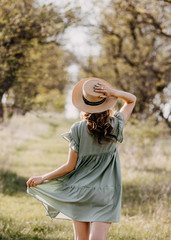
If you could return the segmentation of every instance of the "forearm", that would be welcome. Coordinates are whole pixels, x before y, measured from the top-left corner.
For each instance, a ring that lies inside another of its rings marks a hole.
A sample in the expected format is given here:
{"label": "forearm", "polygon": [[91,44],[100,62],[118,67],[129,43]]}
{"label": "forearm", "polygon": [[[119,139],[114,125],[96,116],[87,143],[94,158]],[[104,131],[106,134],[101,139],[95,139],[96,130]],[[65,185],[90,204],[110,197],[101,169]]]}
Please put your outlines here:
{"label": "forearm", "polygon": [[36,187],[36,185],[40,184],[46,180],[50,180],[55,178],[63,176],[75,169],[75,168],[77,161],[78,157],[78,153],[73,151],[74,150],[70,149],[69,152],[68,160],[66,164],[65,164],[53,171],[40,176],[36,176],[30,177],[28,181],[27,182],[27,186],[30,187]]}
{"label": "forearm", "polygon": [[42,175],[43,181],[48,180],[54,179],[55,178],[63,176],[71,171],[71,168],[70,170],[67,164],[65,164],[55,170],[46,174]]}
{"label": "forearm", "polygon": [[128,92],[117,90],[113,89],[111,92],[111,96],[112,96],[123,99],[125,102],[130,103],[136,102],[136,96]]}

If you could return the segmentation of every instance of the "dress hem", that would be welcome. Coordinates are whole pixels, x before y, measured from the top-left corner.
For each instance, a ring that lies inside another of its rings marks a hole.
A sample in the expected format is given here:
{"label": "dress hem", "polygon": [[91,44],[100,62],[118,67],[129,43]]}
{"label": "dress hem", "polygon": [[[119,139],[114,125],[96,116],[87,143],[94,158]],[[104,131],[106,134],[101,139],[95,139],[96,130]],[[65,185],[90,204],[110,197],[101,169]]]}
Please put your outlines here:
{"label": "dress hem", "polygon": [[[120,218],[118,221],[117,219],[115,220],[106,221],[102,220],[94,220],[96,219],[90,220],[83,220],[83,219],[81,220],[77,218],[74,218],[70,216],[62,210],[62,211],[58,209],[53,207],[57,212],[58,213],[54,216],[51,215],[46,208],[44,204],[48,205],[49,204],[45,203],[41,200],[31,193],[28,193],[31,195],[39,201],[41,202],[44,207],[46,211],[45,217],[46,216],[47,216],[51,218],[51,220],[56,219],[71,220],[73,220],[83,222],[99,222],[114,223],[118,223],[120,222]],[[59,213],[61,213],[67,216],[69,218],[57,218],[57,217]]]}

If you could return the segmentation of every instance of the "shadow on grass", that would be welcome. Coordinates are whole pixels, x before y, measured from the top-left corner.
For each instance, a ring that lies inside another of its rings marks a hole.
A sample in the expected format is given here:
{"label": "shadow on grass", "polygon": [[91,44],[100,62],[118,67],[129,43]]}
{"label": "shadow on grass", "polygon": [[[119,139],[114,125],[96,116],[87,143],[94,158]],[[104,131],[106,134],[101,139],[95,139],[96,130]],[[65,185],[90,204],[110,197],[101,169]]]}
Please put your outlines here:
{"label": "shadow on grass", "polygon": [[6,195],[14,195],[19,192],[26,192],[26,181],[29,180],[25,178],[17,175],[17,174],[8,170],[6,170],[0,169],[0,192]]}
{"label": "shadow on grass", "polygon": [[11,219],[0,216],[0,222],[4,223],[0,226],[0,239],[5,240],[10,240],[14,239],[27,240],[25,239],[32,240],[41,240],[45,238],[42,238],[33,233],[32,234],[28,233],[25,234],[21,232],[23,227],[24,226],[17,226],[13,220]]}
{"label": "shadow on grass", "polygon": [[149,182],[149,184],[148,184],[132,182],[130,183],[124,183],[123,186],[123,193],[122,197],[123,205],[128,208],[132,209],[135,206],[140,206],[144,213],[148,208],[148,207],[152,207],[155,203],[162,201],[163,203],[167,203],[167,200],[170,198],[171,194],[171,187],[169,183],[159,182],[158,183],[154,182]]}
{"label": "shadow on grass", "polygon": [[[11,218],[6,217],[4,216],[0,216],[0,222],[2,222],[2,224],[0,224],[0,239],[5,240],[50,240],[65,240],[69,239],[66,237],[58,238],[58,236],[52,237],[48,236],[54,229],[53,225],[50,227],[46,225],[40,225],[40,223],[39,222],[35,223],[36,222],[32,223],[30,221],[30,224],[27,223],[23,225],[24,224],[18,223],[18,224]],[[61,230],[62,232],[64,228],[63,225]],[[25,234],[23,230],[27,231],[25,232]]]}

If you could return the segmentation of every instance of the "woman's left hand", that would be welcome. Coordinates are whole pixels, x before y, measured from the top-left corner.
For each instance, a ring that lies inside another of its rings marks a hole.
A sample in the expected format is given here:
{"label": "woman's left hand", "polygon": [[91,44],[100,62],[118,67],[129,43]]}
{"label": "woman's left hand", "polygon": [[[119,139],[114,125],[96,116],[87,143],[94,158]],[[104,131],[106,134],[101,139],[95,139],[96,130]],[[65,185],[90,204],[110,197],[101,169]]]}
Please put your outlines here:
{"label": "woman's left hand", "polygon": [[94,87],[94,91],[98,93],[101,93],[100,97],[106,98],[111,96],[112,92],[113,89],[110,87],[106,85],[99,83],[97,83]]}
{"label": "woman's left hand", "polygon": [[43,182],[44,181],[42,176],[32,176],[34,177],[30,177],[28,181],[26,183],[28,187],[37,187],[35,186]]}

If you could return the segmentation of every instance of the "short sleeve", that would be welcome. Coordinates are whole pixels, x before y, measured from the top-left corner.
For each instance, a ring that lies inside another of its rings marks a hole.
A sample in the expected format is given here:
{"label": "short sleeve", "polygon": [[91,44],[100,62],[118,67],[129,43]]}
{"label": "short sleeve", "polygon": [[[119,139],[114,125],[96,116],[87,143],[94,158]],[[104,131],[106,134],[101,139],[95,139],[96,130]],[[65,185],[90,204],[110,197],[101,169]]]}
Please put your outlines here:
{"label": "short sleeve", "polygon": [[79,151],[79,137],[78,124],[76,123],[74,124],[73,124],[69,132],[64,132],[66,133],[61,134],[62,137],[68,141],[69,141],[69,147],[73,150],[78,153]]}
{"label": "short sleeve", "polygon": [[119,111],[117,111],[114,115],[114,135],[116,136],[117,140],[117,141],[121,143],[123,140],[123,130],[125,123],[124,117],[123,116],[121,112]]}

